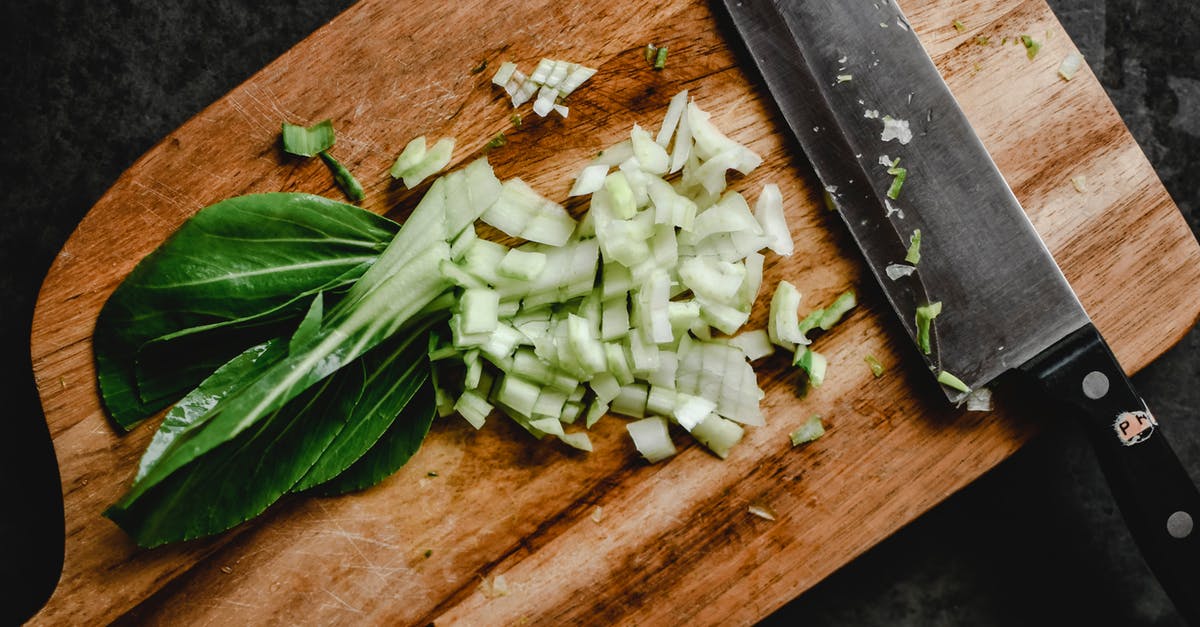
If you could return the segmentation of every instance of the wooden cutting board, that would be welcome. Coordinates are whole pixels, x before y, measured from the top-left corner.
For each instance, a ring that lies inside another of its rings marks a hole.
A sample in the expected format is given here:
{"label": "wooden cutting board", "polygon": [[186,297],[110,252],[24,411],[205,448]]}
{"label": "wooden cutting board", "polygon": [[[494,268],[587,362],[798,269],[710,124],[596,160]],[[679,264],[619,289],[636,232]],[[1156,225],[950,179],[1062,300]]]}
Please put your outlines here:
{"label": "wooden cutting board", "polygon": [[[902,337],[836,217],[823,210],[810,173],[762,93],[738,67],[706,4],[681,0],[406,3],[363,0],[173,133],[131,167],[85,217],[54,263],[39,297],[32,335],[33,366],[61,468],[66,510],[66,562],[59,588],[35,624],[95,624],[125,616],[149,623],[623,624],[749,623],[771,612],[1013,453],[1047,416],[1013,407],[972,415],[948,408]],[[769,256],[766,286],[787,277],[816,305],[855,285],[863,305],[819,343],[832,362],[825,386],[801,397],[795,374],[780,357],[759,368],[769,425],[753,429],[727,462],[689,444],[671,461],[650,466],[639,460],[618,417],[595,426],[590,456],[532,440],[499,417],[477,433],[458,418],[437,421],[422,451],[397,475],[365,493],[336,498],[295,498],[278,505],[260,519],[216,538],[150,551],[139,550],[100,512],[126,489],[157,420],[122,437],[114,432],[97,402],[90,332],[101,305],[134,264],[201,207],[235,194],[296,189],[340,197],[322,164],[284,158],[278,147],[279,122],[333,119],[340,138],[334,151],[367,187],[366,209],[397,214],[414,200],[383,174],[398,151],[415,135],[457,138],[456,164],[466,163],[496,132],[505,131],[510,143],[490,155],[499,176],[519,175],[551,198],[563,199],[574,173],[589,156],[624,137],[634,122],[656,129],[670,96],[684,87],[724,130],[765,157],[764,166],[733,186],[754,195],[765,181],[782,186],[799,253],[787,260]],[[1076,49],[1042,0],[907,0],[902,6],[1005,175],[1125,367],[1134,372],[1176,342],[1193,325],[1200,303],[1200,248],[1090,70],[1065,83],[1055,73],[1061,58]],[[567,120],[526,115],[522,129],[509,129],[510,106],[488,82],[501,60],[514,60],[528,72],[542,56],[577,61],[601,70],[573,97]],[[813,412],[825,416],[829,434],[814,444],[793,450],[786,434]],[[649,41],[670,46],[668,65],[661,73],[647,68],[640,49]],[[1014,38],[1024,33],[1044,43],[1032,62]],[[862,360],[877,355],[888,372],[875,380]],[[747,513],[751,503],[774,510],[774,522]],[[1087,192],[1075,191],[1070,178],[1086,175]],[[489,593],[500,575],[508,594]],[[469,72],[486,58],[488,71]]]}

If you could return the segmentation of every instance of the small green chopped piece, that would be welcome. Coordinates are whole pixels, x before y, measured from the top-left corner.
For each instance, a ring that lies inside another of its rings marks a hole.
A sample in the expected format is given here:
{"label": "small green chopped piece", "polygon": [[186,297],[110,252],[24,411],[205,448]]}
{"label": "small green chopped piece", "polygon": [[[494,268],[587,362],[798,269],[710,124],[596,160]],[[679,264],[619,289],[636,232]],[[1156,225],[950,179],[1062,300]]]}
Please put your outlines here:
{"label": "small green chopped piece", "polygon": [[962,380],[949,372],[943,370],[938,373],[937,377],[937,381],[941,384],[958,391],[965,393],[971,393],[971,388],[965,384]]}
{"label": "small green chopped piece", "polygon": [[1041,47],[1041,43],[1035,40],[1030,35],[1021,35],[1020,40],[1026,49],[1027,56],[1031,61],[1036,57]]}
{"label": "small green chopped piece", "polygon": [[429,471],[426,476],[431,478],[435,478],[439,476],[438,472],[434,471]]}
{"label": "small green chopped piece", "polygon": [[794,431],[790,435],[791,445],[795,447],[805,443],[811,442],[823,436],[825,431],[820,414],[815,414],[811,416]]}
{"label": "small green chopped piece", "polygon": [[[907,176],[907,169],[894,165],[887,169],[887,173],[894,177],[890,187],[887,193],[888,198],[895,200],[898,196]],[[899,163],[898,159],[893,163]]]}
{"label": "small green chopped piece", "polygon": [[990,37],[981,35],[976,37],[975,42],[978,45],[985,46],[990,45]]}
{"label": "small green chopped piece", "polygon": [[863,358],[868,365],[874,377],[878,378],[882,376],[885,370],[884,366],[877,358],[869,354]]}
{"label": "small green chopped piece", "polygon": [[838,84],[846,82],[853,80],[853,75],[847,74],[840,74],[836,78]]}
{"label": "small green chopped piece", "polygon": [[307,128],[286,122],[282,122],[282,140],[283,150],[290,154],[307,157],[315,156],[334,146],[335,136],[331,120],[327,119]]}
{"label": "small green chopped piece", "polygon": [[1002,38],[1001,45],[1006,45],[1008,42],[1009,38],[1006,36]]}
{"label": "small green chopped piece", "polygon": [[514,128],[521,128],[523,121],[522,116],[518,113],[513,113],[510,117],[510,121]]}
{"label": "small green chopped piece", "polygon": [[819,327],[821,321],[825,314],[825,309],[817,309],[810,312],[804,319],[799,322],[799,333],[803,336],[813,329]]}
{"label": "small green chopped piece", "polygon": [[432,553],[433,553],[431,549],[426,549],[423,554],[425,558],[427,558],[431,557]]}
{"label": "small green chopped piece", "polygon": [[362,186],[344,165],[326,151],[321,151],[319,155],[330,170],[337,185],[350,200],[355,201],[361,201],[365,196]]}
{"label": "small green chopped piece", "polygon": [[744,429],[736,423],[721,417],[714,413],[710,413],[707,417],[691,429],[692,436],[723,460],[727,458],[732,447],[740,441],[744,434]]}
{"label": "small green chopped piece", "polygon": [[499,132],[488,141],[484,148],[485,152],[502,147],[508,143],[508,140],[503,132]]}
{"label": "small green chopped piece", "polygon": [[656,70],[661,70],[665,68],[668,52],[668,47],[662,46],[657,49],[652,67]]}
{"label": "small green chopped piece", "polygon": [[920,259],[921,233],[920,229],[915,229],[910,237],[910,244],[906,254],[905,261],[915,266],[919,264]]}
{"label": "small green chopped piece", "polygon": [[798,366],[805,371],[808,376],[809,383],[813,388],[820,387],[823,383],[827,367],[827,359],[821,354],[806,347],[803,351],[797,351],[793,366]]}
{"label": "small green chopped piece", "polygon": [[404,174],[412,170],[418,166],[426,154],[426,138],[423,136],[419,136],[410,141],[398,156],[389,171],[390,176],[395,179],[403,178]]}
{"label": "small green chopped piece", "polygon": [[817,324],[822,330],[829,330],[842,318],[844,314],[857,305],[856,295],[854,290],[850,289],[838,296],[832,304],[822,310],[822,314]]}
{"label": "small green chopped piece", "polygon": [[643,50],[643,55],[647,64],[653,65],[655,61],[657,52],[657,47],[653,43],[647,44]]}
{"label": "small green chopped piece", "polygon": [[471,74],[478,74],[484,71],[488,66],[488,61],[484,58],[477,66],[473,67],[470,71]]}
{"label": "small green chopped piece", "polygon": [[939,300],[928,305],[916,307],[915,320],[917,328],[917,342],[918,346],[924,354],[931,354],[930,329],[932,321],[941,313],[942,304]]}
{"label": "small green chopped piece", "polygon": [[956,31],[963,32],[966,28],[965,24],[959,20],[955,19],[952,24]]}

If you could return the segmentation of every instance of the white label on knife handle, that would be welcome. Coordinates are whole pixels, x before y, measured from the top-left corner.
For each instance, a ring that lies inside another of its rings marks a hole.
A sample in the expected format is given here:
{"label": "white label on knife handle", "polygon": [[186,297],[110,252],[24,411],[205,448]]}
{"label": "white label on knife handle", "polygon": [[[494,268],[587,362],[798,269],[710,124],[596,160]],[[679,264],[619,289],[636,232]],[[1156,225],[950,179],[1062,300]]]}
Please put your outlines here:
{"label": "white label on knife handle", "polygon": [[1154,432],[1157,423],[1153,416],[1147,411],[1136,411],[1132,412],[1123,412],[1117,416],[1113,426],[1117,436],[1124,446],[1132,446],[1148,440]]}

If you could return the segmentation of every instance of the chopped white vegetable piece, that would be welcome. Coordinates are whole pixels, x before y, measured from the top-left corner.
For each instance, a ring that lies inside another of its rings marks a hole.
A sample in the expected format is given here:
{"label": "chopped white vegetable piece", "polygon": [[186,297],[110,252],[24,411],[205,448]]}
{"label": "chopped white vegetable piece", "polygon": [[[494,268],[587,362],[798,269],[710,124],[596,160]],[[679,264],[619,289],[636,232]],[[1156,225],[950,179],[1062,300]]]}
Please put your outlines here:
{"label": "chopped white vegetable piece", "polygon": [[885,272],[889,279],[894,281],[912,274],[916,271],[916,267],[908,264],[892,263],[885,268]]}
{"label": "chopped white vegetable piece", "polygon": [[533,106],[533,111],[539,116],[544,117],[551,112],[558,96],[558,91],[551,87],[547,86],[541,86],[539,90]]}
{"label": "chopped white vegetable piece", "polygon": [[560,441],[576,449],[588,452],[593,451],[593,446],[587,434],[583,432],[574,432],[570,433],[565,433],[557,436]]}
{"label": "chopped white vegetable piece", "polygon": [[981,387],[970,392],[966,398],[966,407],[967,411],[978,412],[992,411],[993,407],[991,390],[985,387]]}
{"label": "chopped white vegetable piece", "polygon": [[749,513],[760,518],[770,521],[776,521],[776,514],[769,508],[761,504],[755,503],[751,503],[748,508]]}
{"label": "chopped white vegetable piece", "polygon": [[676,129],[671,155],[671,163],[669,171],[672,174],[680,171],[691,155],[694,142],[689,121],[685,106]]}
{"label": "chopped white vegetable piece", "polygon": [[480,584],[479,589],[482,594],[489,599],[494,599],[509,595],[509,589],[503,575],[496,575],[490,580],[484,579]]}
{"label": "chopped white vegetable piece", "polygon": [[420,163],[426,153],[426,138],[423,136],[419,136],[410,141],[399,155],[389,171],[392,178],[397,179],[402,178],[405,172],[410,170]]}
{"label": "chopped white vegetable piece", "polygon": [[794,251],[794,244],[784,216],[781,191],[775,184],[766,184],[763,189],[755,206],[754,216],[760,225],[766,240],[766,246],[779,255],[790,256]]}
{"label": "chopped white vegetable piece", "polygon": [[623,337],[629,332],[630,324],[627,297],[625,293],[621,294],[610,299],[605,299],[602,304],[601,329],[600,337],[604,341],[618,340]]}
{"label": "chopped white vegetable piece", "polygon": [[540,394],[539,388],[533,383],[512,375],[506,375],[501,378],[499,386],[496,392],[496,400],[504,406],[525,416],[531,415],[535,404]]}
{"label": "chopped white vegetable piece", "polygon": [[666,271],[661,269],[655,269],[646,282],[638,291],[636,301],[641,313],[639,325],[648,340],[656,344],[668,343],[672,341],[673,335],[668,314],[670,282],[670,278]]}
{"label": "chopped white vegetable piece", "polygon": [[553,435],[557,437],[561,437],[565,435],[561,422],[555,417],[543,417],[539,418],[533,418],[527,421],[528,427],[535,432],[535,434]]}
{"label": "chopped white vegetable piece", "polygon": [[542,273],[546,265],[546,255],[540,252],[532,251],[524,251],[517,249],[510,249],[501,260],[497,268],[497,273],[510,278],[529,281],[533,279]]}
{"label": "chopped white vegetable piece", "polygon": [[672,456],[676,453],[676,449],[671,441],[666,420],[661,417],[652,417],[628,423],[626,427],[638,451],[652,464]]}
{"label": "chopped white vegetable piece", "polygon": [[1070,81],[1077,73],[1083,64],[1084,57],[1076,51],[1067,55],[1060,64],[1058,71],[1059,76],[1066,81]]}
{"label": "chopped white vegetable piece", "polygon": [[905,145],[911,141],[913,136],[912,132],[909,127],[909,122],[905,120],[893,118],[889,116],[882,116],[883,130],[881,134],[881,141],[885,141],[897,140],[900,144]]}
{"label": "chopped white vegetable piece", "polygon": [[505,61],[498,68],[492,79],[492,83],[498,86],[503,87],[507,85],[517,68],[516,64],[509,61]]}
{"label": "chopped white vegetable piece", "polygon": [[686,110],[688,90],[682,90],[673,97],[670,102],[661,127],[656,137],[656,143],[660,145],[664,149],[668,148],[671,139],[679,125],[681,118]]}
{"label": "chopped white vegetable piece", "polygon": [[478,349],[494,362],[502,362],[512,354],[524,339],[524,335],[509,324],[504,322],[499,322],[494,331]]}
{"label": "chopped white vegetable piece", "polygon": [[687,393],[676,393],[671,415],[680,426],[690,432],[716,410],[716,403],[709,399]]}
{"label": "chopped white vegetable piece", "polygon": [[[513,100],[527,80],[527,76],[514,66],[513,72],[512,70],[507,81],[503,86],[507,95]],[[517,106],[515,103],[513,106]]]}
{"label": "chopped white vegetable piece", "polygon": [[746,269],[746,277],[743,281],[738,297],[738,304],[748,312],[755,302],[762,282],[765,258],[762,254],[755,252],[746,255],[743,265]]}
{"label": "chopped white vegetable piece", "polygon": [[786,349],[795,351],[797,345],[805,345],[811,343],[800,330],[798,310],[801,298],[800,292],[790,283],[786,281],[780,281],[772,298],[767,330],[771,342]]}
{"label": "chopped white vegetable piece", "polygon": [[539,84],[544,84],[549,77],[556,63],[554,60],[543,58],[539,62],[535,69],[528,79]]}
{"label": "chopped white vegetable piece", "polygon": [[659,367],[654,371],[646,375],[647,382],[653,385],[674,389],[676,376],[678,365],[678,359],[676,353],[666,350],[659,350]]}
{"label": "chopped white vegetable piece", "polygon": [[510,91],[512,106],[516,108],[529,101],[538,91],[539,85],[536,81],[526,78],[518,73],[514,73],[514,80],[519,76],[521,81],[511,93]]}
{"label": "chopped white vegetable piece", "polygon": [[469,225],[454,240],[451,246],[451,261],[456,262],[461,261],[466,252],[474,243],[478,239],[477,234],[473,225]]}
{"label": "chopped white vegetable piece", "polygon": [[607,370],[616,380],[621,386],[632,384],[634,380],[634,376],[625,350],[622,344],[614,343],[609,343],[604,346],[606,353]]}
{"label": "chopped white vegetable piece", "polygon": [[559,60],[554,62],[553,68],[549,75],[543,82],[544,86],[555,87],[559,86],[576,64]]}
{"label": "chopped white vegetable piece", "polygon": [[561,414],[567,398],[567,394],[562,391],[551,388],[545,388],[541,390],[538,398],[535,402],[531,415],[538,417],[552,417],[556,418]]}
{"label": "chopped white vegetable piece", "polygon": [[588,407],[585,419],[585,427],[590,429],[596,422],[608,412],[609,407],[607,403],[601,402],[597,397]]}
{"label": "chopped white vegetable piece", "polygon": [[483,221],[509,235],[553,246],[564,246],[577,225],[562,206],[543,197],[517,177],[504,182],[498,198],[480,217]]}
{"label": "chopped white vegetable piece", "polygon": [[701,212],[696,218],[692,232],[697,238],[702,239],[717,233],[723,233],[748,232],[758,234],[762,234],[762,228],[751,212],[747,202],[742,195],[734,191],[729,191],[722,195],[719,201],[711,207]]}
{"label": "chopped white vegetable piece", "polygon": [[607,175],[604,182],[604,188],[608,193],[609,208],[617,219],[627,220],[635,216],[637,209],[634,193],[624,173],[619,171]]}
{"label": "chopped white vegetable piece", "polygon": [[645,383],[632,383],[621,387],[619,394],[610,402],[610,412],[636,418],[645,417],[649,388]]}
{"label": "chopped white vegetable piece", "polygon": [[464,290],[459,302],[459,311],[461,318],[460,330],[465,334],[490,333],[496,329],[498,322],[498,316],[499,294],[493,290],[472,288]]}
{"label": "chopped white vegetable piece", "polygon": [[484,426],[487,415],[494,409],[482,396],[471,390],[467,390],[462,394],[454,405],[454,411],[458,413],[477,430]]}
{"label": "chopped white vegetable piece", "polygon": [[774,353],[774,348],[767,332],[761,328],[756,330],[744,332],[729,340],[730,344],[737,347],[742,350],[748,360],[753,361],[770,355]]}
{"label": "chopped white vegetable piece", "polygon": [[660,367],[659,355],[660,351],[655,343],[646,339],[642,332],[632,332],[625,339],[629,346],[629,353],[631,360],[633,375],[643,378]]}
{"label": "chopped white vegetable piece", "polygon": [[714,413],[711,413],[691,430],[691,435],[717,455],[723,459],[727,458],[732,447],[740,441],[744,434],[744,429],[736,423],[721,417]]}
{"label": "chopped white vegetable piece", "polygon": [[576,65],[558,87],[564,97],[574,91],[584,82],[596,73],[597,69]]}
{"label": "chopped white vegetable piece", "polygon": [[672,415],[677,401],[677,394],[675,389],[661,386],[651,385],[650,384],[646,402],[645,413],[649,415],[668,417]]}
{"label": "chopped white vegetable piece", "polygon": [[590,194],[602,188],[610,166],[603,164],[594,164],[586,167],[581,171],[568,195],[571,197]]}
{"label": "chopped white vegetable piece", "polygon": [[649,133],[636,124],[635,124],[631,133],[631,141],[636,159],[641,168],[646,172],[657,175],[665,175],[669,167],[669,156],[664,147],[657,143],[651,138]]}
{"label": "chopped white vegetable piece", "polygon": [[745,264],[726,262],[710,256],[691,257],[681,263],[678,270],[680,281],[701,299],[718,303],[729,303],[734,300],[746,276]]}
{"label": "chopped white vegetable piece", "polygon": [[601,164],[611,166],[616,166],[634,156],[633,152],[632,143],[627,139],[607,148],[600,153],[596,158],[592,160],[592,164]]}
{"label": "chopped white vegetable piece", "polygon": [[[440,171],[450,162],[455,143],[452,138],[444,138],[437,141],[431,149],[423,150],[425,139],[421,137],[412,141],[401,154],[391,168],[390,173],[393,178],[402,178],[405,186],[410,189],[415,187],[428,177]],[[414,150],[410,154],[410,147]],[[412,162],[415,156],[417,161]]]}

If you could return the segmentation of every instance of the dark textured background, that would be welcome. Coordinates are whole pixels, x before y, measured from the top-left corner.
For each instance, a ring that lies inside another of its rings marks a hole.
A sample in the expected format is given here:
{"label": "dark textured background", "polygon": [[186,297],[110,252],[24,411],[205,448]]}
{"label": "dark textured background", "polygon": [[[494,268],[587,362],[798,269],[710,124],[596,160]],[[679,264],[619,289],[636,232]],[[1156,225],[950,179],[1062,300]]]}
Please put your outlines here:
{"label": "dark textured background", "polygon": [[[7,367],[0,379],[0,394],[7,418],[0,442],[0,626],[45,597],[44,573],[57,567],[44,551],[55,542],[55,523],[43,514],[46,487],[58,490],[54,469],[34,444],[45,432],[29,375],[28,332],[36,291],[54,255],[82,216],[125,168],[166,134],[351,4],[350,0],[302,0],[286,4],[236,0],[123,0],[99,3],[7,0],[0,9],[0,106],[7,110],[0,145],[0,346]],[[1133,547],[1084,440],[1070,424],[1050,424],[1044,434],[1009,461],[811,590],[766,622],[783,625],[797,619],[809,625],[1007,625],[1052,624],[1174,625],[1181,623]],[[1200,12],[1196,0],[1050,0],[1054,7],[1195,231],[1200,225]],[[1195,331],[1134,380],[1172,436],[1183,462],[1200,476],[1200,332]],[[1147,304],[1147,321],[1152,324],[1154,304]]]}

